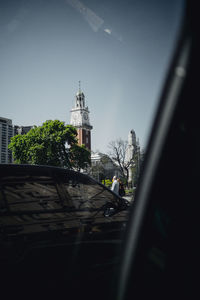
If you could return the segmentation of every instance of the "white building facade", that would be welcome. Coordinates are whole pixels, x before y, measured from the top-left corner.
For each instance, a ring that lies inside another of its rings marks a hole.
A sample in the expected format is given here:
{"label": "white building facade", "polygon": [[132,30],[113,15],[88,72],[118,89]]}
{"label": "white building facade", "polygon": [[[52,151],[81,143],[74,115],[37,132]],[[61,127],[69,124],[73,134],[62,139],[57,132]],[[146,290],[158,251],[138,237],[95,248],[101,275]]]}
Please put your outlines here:
{"label": "white building facade", "polygon": [[92,171],[90,175],[94,178],[99,181],[102,181],[99,179],[108,179],[112,180],[113,176],[115,175],[118,177],[120,177],[120,170],[118,166],[116,166],[108,155],[98,152],[96,152],[91,154],[91,163]]}

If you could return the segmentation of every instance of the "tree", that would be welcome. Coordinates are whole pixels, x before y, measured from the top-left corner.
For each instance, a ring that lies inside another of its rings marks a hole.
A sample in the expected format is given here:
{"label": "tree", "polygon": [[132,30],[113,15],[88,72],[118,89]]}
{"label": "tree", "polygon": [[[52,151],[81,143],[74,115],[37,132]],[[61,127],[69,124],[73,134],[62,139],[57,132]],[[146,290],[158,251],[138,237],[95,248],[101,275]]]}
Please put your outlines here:
{"label": "tree", "polygon": [[131,177],[131,181],[132,185],[137,185],[138,180],[140,172],[140,168],[142,160],[143,160],[144,154],[141,154],[139,143],[139,141],[135,144],[132,150],[131,157],[127,157],[128,150],[129,144],[128,146],[128,141],[125,141],[121,139],[118,139],[118,140],[110,142],[108,146],[110,148],[110,152],[109,154],[112,159],[119,167],[123,178],[126,185],[128,185],[129,176]]}
{"label": "tree", "polygon": [[70,125],[66,125],[62,122],[58,120],[48,120],[42,124],[42,126],[32,128],[27,134],[23,135],[17,135],[12,138],[10,143],[8,147],[12,151],[13,157],[16,163],[22,163],[42,165],[47,165],[71,168],[77,167],[80,162],[82,168],[83,165],[80,159],[80,155],[84,155],[84,160],[85,164],[90,162],[90,152],[82,146],[78,146],[77,141],[77,133],[76,128]]}
{"label": "tree", "polygon": [[122,176],[124,179],[126,184],[127,184],[129,175],[129,168],[133,162],[131,160],[129,161],[126,160],[126,154],[127,150],[128,142],[121,139],[117,139],[116,141],[113,141],[109,143],[108,148],[110,149],[109,153],[109,157],[110,156],[117,166],[119,166]]}
{"label": "tree", "polygon": [[70,149],[70,159],[72,167],[76,170],[79,171],[82,169],[87,169],[87,168],[90,164],[90,159],[91,155],[89,151],[86,149],[85,145],[82,145],[80,146],[76,144],[73,144]]}

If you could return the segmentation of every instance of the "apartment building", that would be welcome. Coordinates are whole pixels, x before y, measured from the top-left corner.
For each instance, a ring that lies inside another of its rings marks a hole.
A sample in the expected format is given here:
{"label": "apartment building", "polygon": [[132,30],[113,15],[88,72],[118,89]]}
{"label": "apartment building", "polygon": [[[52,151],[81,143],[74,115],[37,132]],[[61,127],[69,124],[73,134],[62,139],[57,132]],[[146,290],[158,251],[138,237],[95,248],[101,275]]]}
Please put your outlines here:
{"label": "apartment building", "polygon": [[12,137],[18,134],[25,134],[34,126],[23,126],[13,125],[11,119],[0,117],[0,163],[11,163],[13,162],[12,153],[8,148],[8,146],[10,142],[11,137]]}
{"label": "apartment building", "polygon": [[0,118],[0,163],[12,163],[12,154],[10,150],[8,149],[8,145],[10,142],[10,140],[13,135],[13,128],[12,121],[13,120],[1,117]]}

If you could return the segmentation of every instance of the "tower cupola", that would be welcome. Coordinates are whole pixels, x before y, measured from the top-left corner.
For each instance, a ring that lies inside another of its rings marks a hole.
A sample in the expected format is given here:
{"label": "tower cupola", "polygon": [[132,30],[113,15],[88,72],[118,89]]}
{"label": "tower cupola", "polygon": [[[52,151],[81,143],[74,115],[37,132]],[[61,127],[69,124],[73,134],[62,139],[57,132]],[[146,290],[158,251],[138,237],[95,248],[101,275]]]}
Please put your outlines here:
{"label": "tower cupola", "polygon": [[76,107],[79,108],[85,108],[85,96],[83,92],[81,91],[80,80],[79,82],[79,89],[76,95]]}

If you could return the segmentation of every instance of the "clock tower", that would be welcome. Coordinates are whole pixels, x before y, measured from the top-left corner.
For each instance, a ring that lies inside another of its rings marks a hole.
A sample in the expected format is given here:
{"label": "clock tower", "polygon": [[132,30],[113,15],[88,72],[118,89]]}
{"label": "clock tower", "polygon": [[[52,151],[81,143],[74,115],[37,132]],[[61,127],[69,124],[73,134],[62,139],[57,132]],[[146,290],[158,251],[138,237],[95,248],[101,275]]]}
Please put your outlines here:
{"label": "clock tower", "polygon": [[90,125],[89,116],[89,111],[88,106],[86,106],[85,100],[85,96],[80,87],[80,80],[79,83],[79,89],[75,97],[75,104],[74,108],[71,109],[71,115],[70,124],[77,128],[78,138],[78,142],[79,146],[84,144],[88,150],[91,150],[91,131],[93,127]]}

